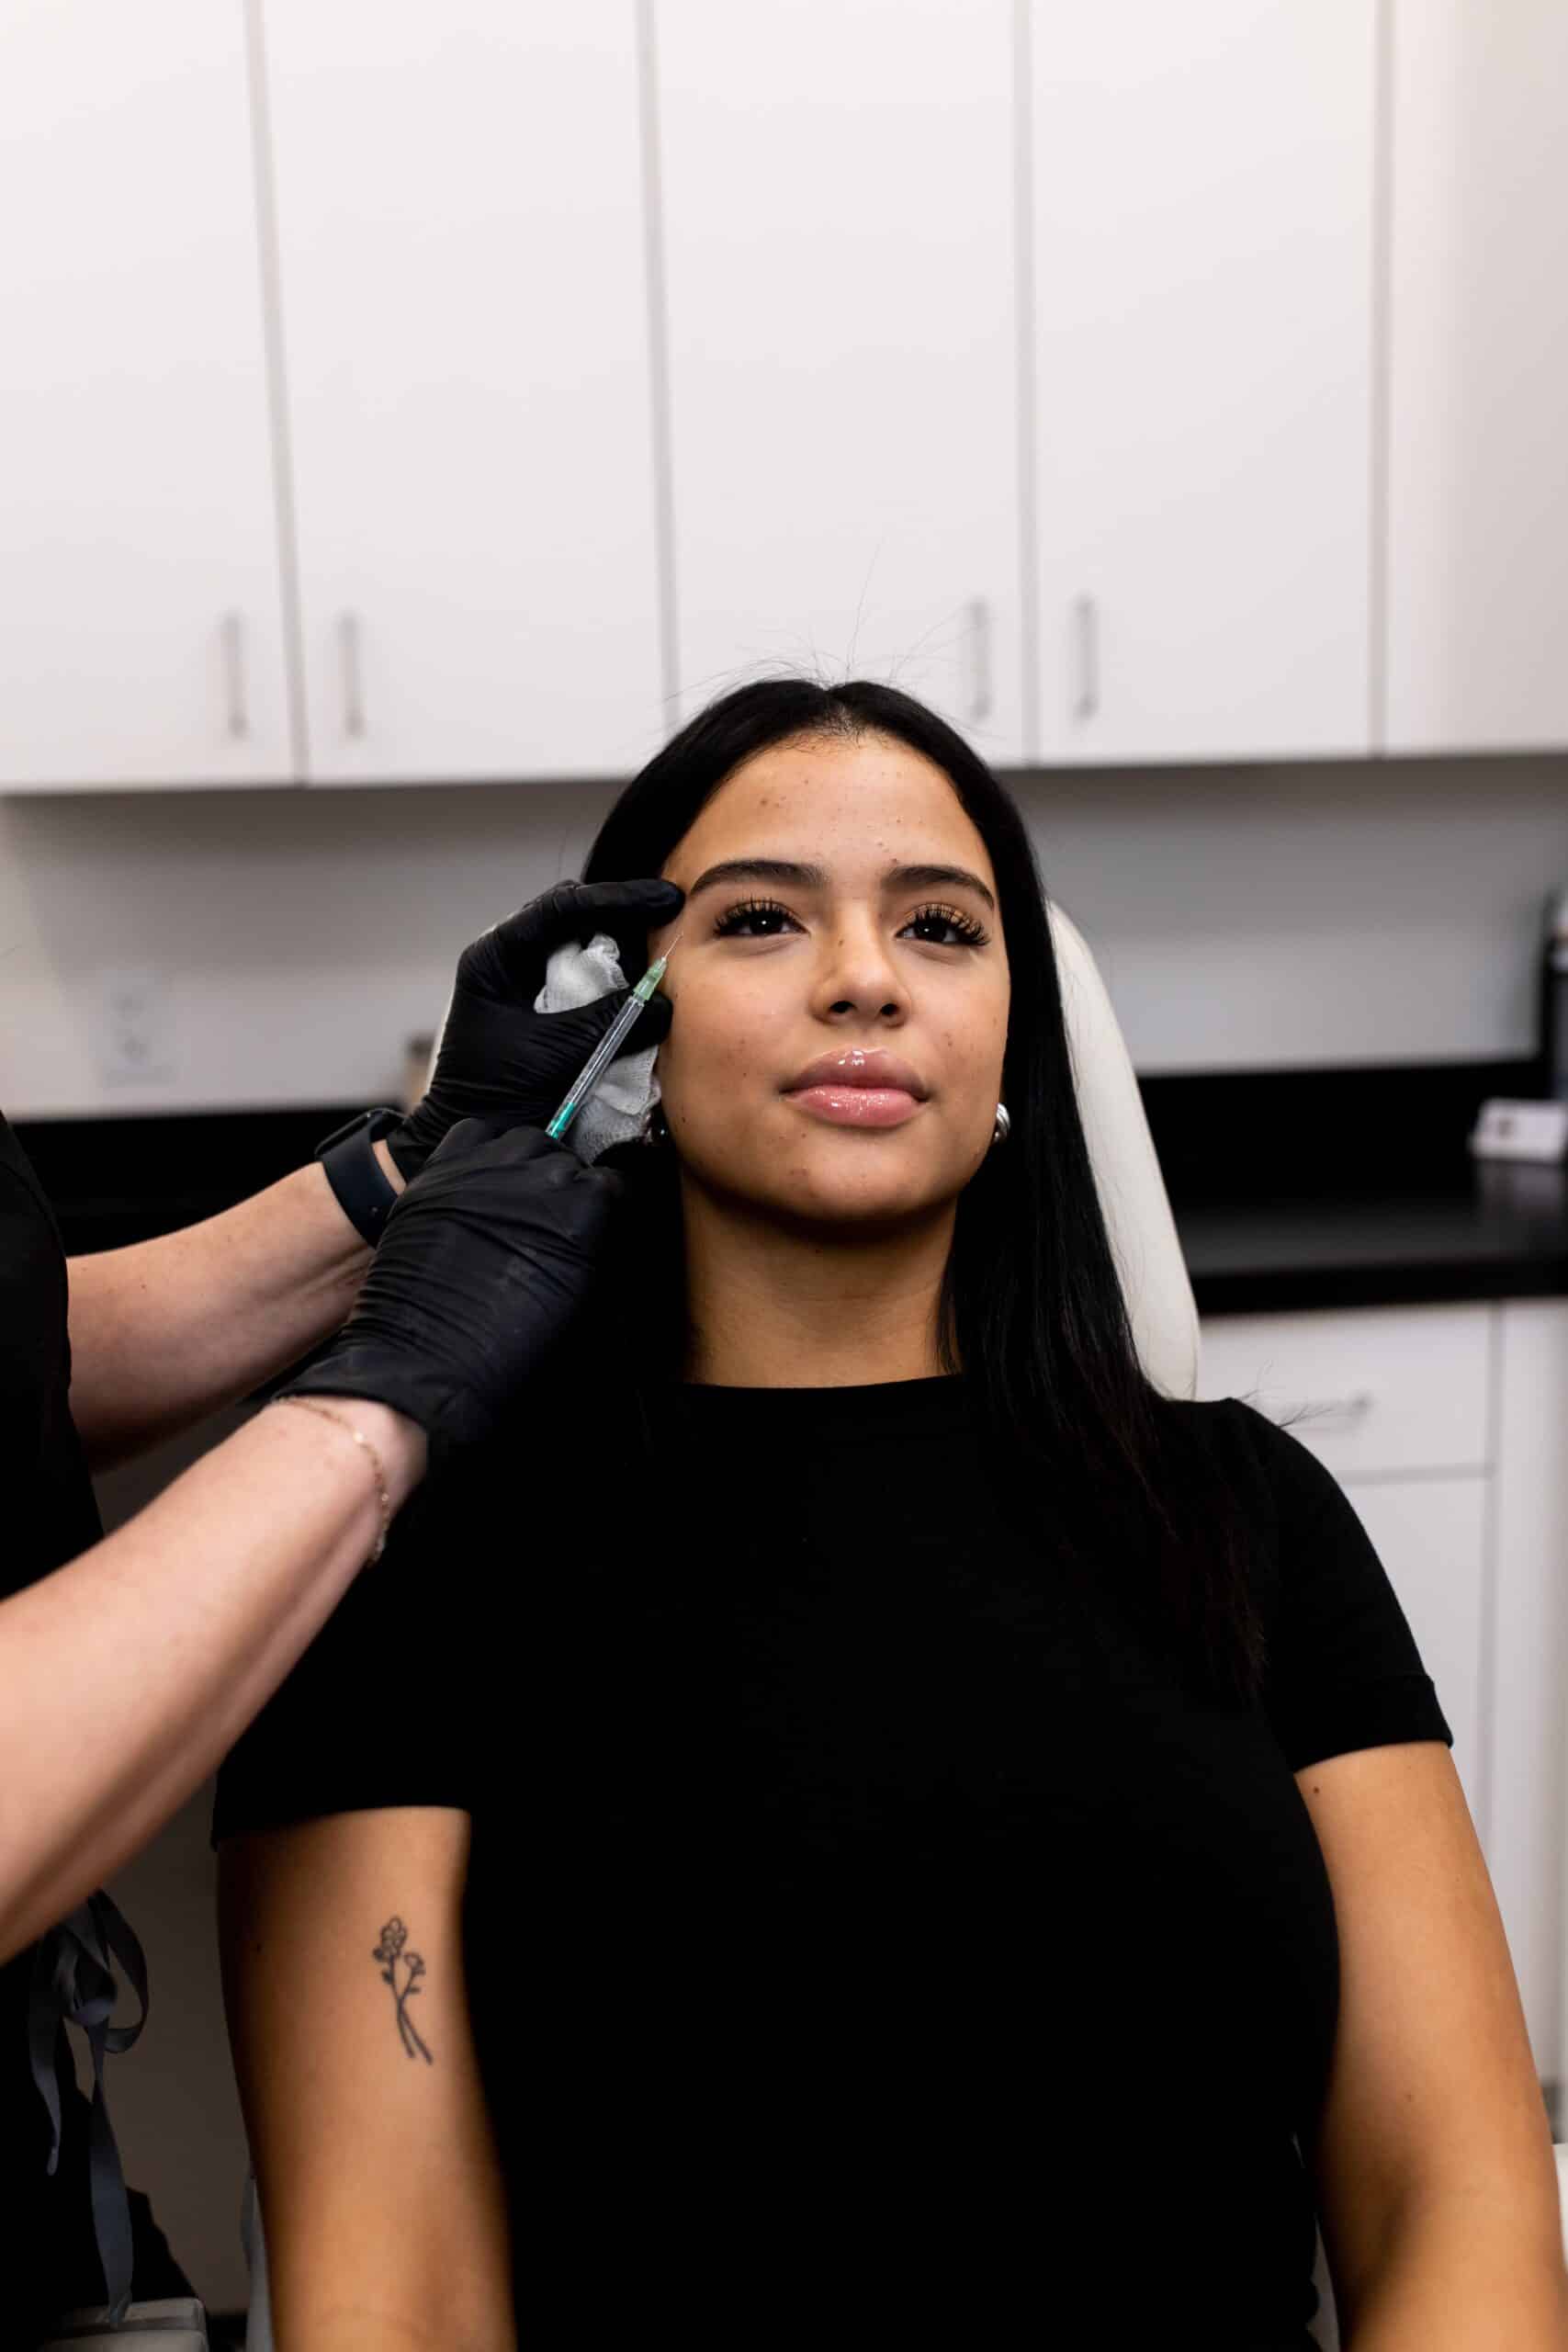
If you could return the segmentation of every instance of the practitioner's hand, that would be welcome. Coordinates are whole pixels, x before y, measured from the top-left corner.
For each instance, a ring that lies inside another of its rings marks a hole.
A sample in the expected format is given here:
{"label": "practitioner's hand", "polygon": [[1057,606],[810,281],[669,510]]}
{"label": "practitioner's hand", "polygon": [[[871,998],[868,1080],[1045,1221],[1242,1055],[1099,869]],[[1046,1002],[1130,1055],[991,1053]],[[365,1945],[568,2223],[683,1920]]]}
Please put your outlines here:
{"label": "practitioner's hand", "polygon": [[590,1290],[602,1238],[623,1182],[611,1170],[585,1165],[535,1127],[505,1130],[469,1119],[454,1127],[393,1204],[353,1314],[333,1342],[277,1393],[373,1398],[411,1419],[437,1444],[455,1445],[488,1435],[517,1388],[544,1362]]}
{"label": "practitioner's hand", "polygon": [[[634,879],[591,884],[563,881],[471,944],[462,954],[428,1091],[386,1141],[397,1168],[409,1180],[418,1174],[447,1130],[461,1118],[545,1127],[641,975],[628,972],[627,984],[574,1010],[541,1014],[533,1010],[551,953],[572,940],[587,941],[596,932],[649,930],[671,920],[683,902],[683,892],[671,881]],[[625,1041],[624,1055],[661,1044],[671,1021],[669,1001],[656,993]]]}

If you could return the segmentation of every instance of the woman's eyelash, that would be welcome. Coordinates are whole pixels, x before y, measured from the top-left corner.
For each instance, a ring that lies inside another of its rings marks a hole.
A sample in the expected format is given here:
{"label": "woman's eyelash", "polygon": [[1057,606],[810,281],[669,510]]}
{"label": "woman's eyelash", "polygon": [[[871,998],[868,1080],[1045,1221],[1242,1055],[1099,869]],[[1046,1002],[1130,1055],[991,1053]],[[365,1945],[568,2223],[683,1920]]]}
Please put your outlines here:
{"label": "woman's eyelash", "polygon": [[957,932],[963,944],[976,946],[987,944],[988,935],[978,922],[954,908],[934,904],[919,909],[908,921],[912,922],[935,922],[948,925]]}
{"label": "woman's eyelash", "polygon": [[728,935],[736,932],[743,922],[752,922],[762,917],[780,917],[793,922],[788,910],[777,901],[751,899],[728,907],[715,922],[715,935]]}
{"label": "woman's eyelash", "polygon": [[[791,922],[795,921],[788,909],[774,899],[750,899],[728,908],[715,922],[715,936],[741,935],[742,926],[755,926],[764,920],[778,919]],[[939,941],[928,944],[983,946],[989,939],[981,923],[956,909],[933,903],[919,909],[908,918],[905,929],[918,923],[934,922],[947,926],[958,934],[957,943]]]}

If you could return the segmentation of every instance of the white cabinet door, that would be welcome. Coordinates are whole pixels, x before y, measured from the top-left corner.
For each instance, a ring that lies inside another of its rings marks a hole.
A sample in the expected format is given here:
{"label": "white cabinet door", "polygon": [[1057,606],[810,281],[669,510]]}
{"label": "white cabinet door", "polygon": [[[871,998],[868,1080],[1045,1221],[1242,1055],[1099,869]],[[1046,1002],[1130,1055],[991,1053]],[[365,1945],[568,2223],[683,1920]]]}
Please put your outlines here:
{"label": "white cabinet door", "polygon": [[1396,752],[1448,752],[1568,743],[1568,278],[1562,228],[1568,207],[1568,12],[1558,0],[1399,0],[1394,11],[1388,447],[1387,749]]}
{"label": "white cabinet door", "polygon": [[249,783],[290,774],[276,529],[243,0],[8,0],[0,25],[0,788]]}
{"label": "white cabinet door", "polygon": [[1340,1479],[1419,1473],[1484,1472],[1492,1466],[1489,1408],[1490,1358],[1496,1309],[1488,1303],[1464,1303],[1213,1317],[1201,1324],[1200,1396],[1238,1396],[1288,1430]]}
{"label": "white cabinet door", "polygon": [[312,780],[422,781],[627,774],[658,747],[661,717],[637,47],[633,0],[548,8],[501,0],[265,0],[268,75]]}
{"label": "white cabinet door", "polygon": [[1364,0],[1032,0],[1032,153],[1043,756],[1070,763],[1364,754],[1368,747],[1375,9]]}
{"label": "white cabinet door", "polygon": [[1024,752],[1018,473],[1013,0],[659,0],[657,62],[667,279],[679,680],[682,714],[758,670],[883,678],[931,702],[995,763],[1018,763]]}

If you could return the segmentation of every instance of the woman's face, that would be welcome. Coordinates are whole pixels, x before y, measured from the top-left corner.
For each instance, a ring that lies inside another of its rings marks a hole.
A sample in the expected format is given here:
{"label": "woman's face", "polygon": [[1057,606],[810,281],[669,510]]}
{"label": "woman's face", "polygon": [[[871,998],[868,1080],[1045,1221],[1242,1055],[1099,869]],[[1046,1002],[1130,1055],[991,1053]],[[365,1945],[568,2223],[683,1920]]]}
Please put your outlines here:
{"label": "woman's face", "polygon": [[782,742],[743,763],[719,787],[661,869],[688,894],[681,914],[649,938],[655,956],[681,937],[662,984],[675,1014],[657,1065],[665,1114],[687,1175],[710,1192],[790,1215],[839,1222],[907,1217],[956,1199],[989,1148],[1000,1087],[1010,987],[994,874],[985,845],[942,770],[897,741],[872,734]]}

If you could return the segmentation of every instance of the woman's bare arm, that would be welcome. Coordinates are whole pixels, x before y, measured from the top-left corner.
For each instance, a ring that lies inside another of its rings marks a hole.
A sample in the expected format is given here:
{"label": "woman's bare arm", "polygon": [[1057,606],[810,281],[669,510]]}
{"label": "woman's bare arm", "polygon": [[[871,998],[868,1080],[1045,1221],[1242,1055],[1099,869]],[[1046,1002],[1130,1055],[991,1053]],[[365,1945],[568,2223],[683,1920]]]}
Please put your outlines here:
{"label": "woman's bare arm", "polygon": [[461,1920],[471,1825],[467,1813],[434,1805],[349,1813],[226,1840],[220,1850],[220,1910],[226,2007],[261,2207],[274,2327],[280,2352],[515,2351],[505,2199],[477,2064],[465,1990]]}

